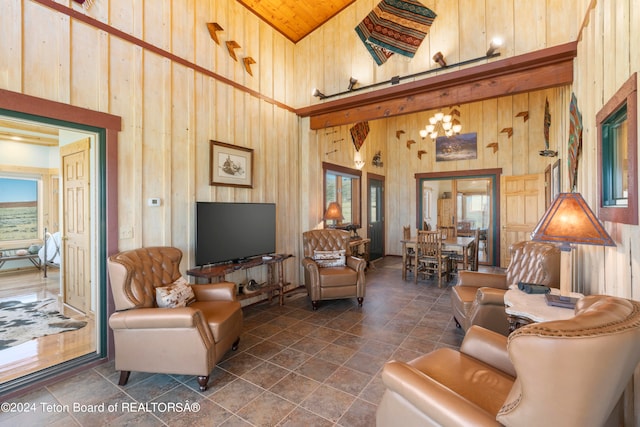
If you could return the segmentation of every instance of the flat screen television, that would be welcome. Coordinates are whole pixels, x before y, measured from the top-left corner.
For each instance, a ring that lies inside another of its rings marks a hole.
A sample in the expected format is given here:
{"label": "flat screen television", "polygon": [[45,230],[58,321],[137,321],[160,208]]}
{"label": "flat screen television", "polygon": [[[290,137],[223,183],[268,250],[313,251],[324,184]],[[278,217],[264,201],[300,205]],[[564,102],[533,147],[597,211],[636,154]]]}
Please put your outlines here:
{"label": "flat screen television", "polygon": [[276,249],[276,205],[271,203],[238,203],[216,202],[196,202],[196,241],[195,248],[196,266],[202,266],[230,262],[241,262],[257,256],[274,253]]}

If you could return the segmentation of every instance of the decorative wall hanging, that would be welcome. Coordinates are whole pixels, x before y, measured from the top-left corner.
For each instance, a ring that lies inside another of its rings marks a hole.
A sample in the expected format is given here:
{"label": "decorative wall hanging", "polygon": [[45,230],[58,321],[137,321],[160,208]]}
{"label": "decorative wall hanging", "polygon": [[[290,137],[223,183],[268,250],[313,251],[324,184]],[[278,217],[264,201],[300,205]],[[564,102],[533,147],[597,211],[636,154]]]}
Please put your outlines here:
{"label": "decorative wall hanging", "polygon": [[373,157],[372,161],[372,165],[378,167],[383,167],[383,163],[381,159],[381,151],[377,151]]}
{"label": "decorative wall hanging", "polygon": [[529,112],[527,111],[523,111],[516,114],[516,117],[523,117],[523,121],[525,122],[528,121],[529,116]]}
{"label": "decorative wall hanging", "polygon": [[94,1],[95,0],[74,0],[76,3],[81,4],[84,9],[87,10],[93,5]]}
{"label": "decorative wall hanging", "polygon": [[568,148],[569,189],[573,192],[576,188],[578,160],[581,151],[582,143],[582,132],[583,128],[582,123],[582,117],[577,105],[577,100],[574,93],[572,93],[570,104],[570,122]]}
{"label": "decorative wall hanging", "polygon": [[217,23],[206,23],[211,38],[213,39],[215,43],[219,45],[219,40],[217,34],[218,31],[223,31],[223,28]]}
{"label": "decorative wall hanging", "polygon": [[416,143],[416,141],[414,140],[407,140],[406,142],[406,146],[409,150],[411,146],[411,145]]}
{"label": "decorative wall hanging", "polygon": [[356,151],[359,151],[365,140],[370,130],[368,122],[364,121],[366,122],[361,122],[357,123],[352,127],[350,129],[351,136],[355,147]]}
{"label": "decorative wall hanging", "polygon": [[436,141],[436,161],[449,161],[475,159],[477,158],[477,133],[468,133],[446,137],[438,137]]}
{"label": "decorative wall hanging", "polygon": [[244,59],[243,57],[243,62],[246,72],[252,76],[254,76],[250,67],[251,65],[256,63],[254,59],[251,57],[245,57]]}
{"label": "decorative wall hanging", "polygon": [[239,49],[241,47],[236,41],[232,40],[226,42],[227,49],[230,56],[236,61],[237,61],[237,57],[235,53],[235,49]]}
{"label": "decorative wall hanging", "polygon": [[248,188],[253,188],[253,149],[233,145],[211,140],[210,143],[210,185],[239,187]]}
{"label": "decorative wall hanging", "polygon": [[356,32],[377,64],[382,66],[395,52],[412,59],[437,15],[418,1],[414,0],[382,0],[363,20],[355,29]]}
{"label": "decorative wall hanging", "polygon": [[487,144],[486,148],[491,148],[493,149],[493,153],[496,153],[499,149],[499,144],[497,142],[494,142]]}
{"label": "decorative wall hanging", "polygon": [[513,133],[513,128],[511,127],[507,127],[509,128],[504,128],[499,132],[502,133],[507,133],[507,135],[510,139],[512,137]]}
{"label": "decorative wall hanging", "polygon": [[550,114],[548,98],[546,98],[545,101],[544,124],[544,131],[545,149],[538,152],[542,156],[549,157],[553,157],[557,156],[557,151],[549,150],[549,140],[550,132],[551,116]]}
{"label": "decorative wall hanging", "polygon": [[419,150],[417,154],[418,158],[421,159],[422,159],[422,155],[426,154],[428,152],[424,150]]}
{"label": "decorative wall hanging", "polygon": [[399,139],[400,139],[400,135],[404,134],[406,132],[403,130],[397,130],[396,133],[396,138]]}

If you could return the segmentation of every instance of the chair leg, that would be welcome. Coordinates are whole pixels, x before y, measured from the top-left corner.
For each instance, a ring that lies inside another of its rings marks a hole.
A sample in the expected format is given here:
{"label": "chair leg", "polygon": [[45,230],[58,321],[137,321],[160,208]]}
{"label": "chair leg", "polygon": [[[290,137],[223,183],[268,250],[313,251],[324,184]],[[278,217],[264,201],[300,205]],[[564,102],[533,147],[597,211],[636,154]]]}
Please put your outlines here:
{"label": "chair leg", "polygon": [[318,309],[318,301],[312,301],[312,308],[314,311]]}
{"label": "chair leg", "polygon": [[240,341],[240,337],[238,337],[234,342],[232,345],[232,350],[235,351],[238,349],[239,341]]}
{"label": "chair leg", "polygon": [[362,297],[358,297],[357,299],[359,307],[362,307],[363,302],[363,298]]}
{"label": "chair leg", "polygon": [[118,384],[119,386],[123,386],[127,384],[131,371],[121,371],[121,372]]}
{"label": "chair leg", "polygon": [[206,391],[207,389],[208,382],[209,378],[208,374],[207,376],[198,376],[197,379],[199,386],[200,391]]}

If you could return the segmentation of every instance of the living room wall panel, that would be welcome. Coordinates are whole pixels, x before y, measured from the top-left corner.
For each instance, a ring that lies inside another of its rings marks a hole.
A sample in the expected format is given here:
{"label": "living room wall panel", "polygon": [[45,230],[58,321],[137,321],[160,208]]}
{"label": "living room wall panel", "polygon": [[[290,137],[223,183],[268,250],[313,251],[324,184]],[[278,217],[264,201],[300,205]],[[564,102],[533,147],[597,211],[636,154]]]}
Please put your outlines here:
{"label": "living room wall panel", "polygon": [[[598,2],[594,4],[584,1],[588,7],[578,49],[574,87],[583,118],[583,148],[578,167],[577,190],[582,194],[593,209],[597,211],[598,191],[596,170],[598,166],[597,149],[597,131],[596,114],[630,76],[640,70],[640,31],[635,24],[640,18],[640,3],[636,0],[623,0],[616,2]],[[634,278],[640,275],[640,226],[605,222],[605,227],[617,244],[617,248],[579,246],[575,252],[576,284],[587,293],[603,293],[635,299],[640,295],[640,286]],[[636,398],[636,407],[640,407],[640,399]],[[562,151],[566,158],[566,146]]]}

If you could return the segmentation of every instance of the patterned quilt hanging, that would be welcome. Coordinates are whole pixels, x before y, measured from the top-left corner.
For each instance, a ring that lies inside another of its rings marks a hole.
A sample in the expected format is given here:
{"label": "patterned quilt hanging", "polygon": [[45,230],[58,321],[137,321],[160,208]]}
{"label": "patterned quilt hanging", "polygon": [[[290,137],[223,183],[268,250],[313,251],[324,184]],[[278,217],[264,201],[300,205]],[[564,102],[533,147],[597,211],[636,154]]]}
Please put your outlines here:
{"label": "patterned quilt hanging", "polygon": [[367,121],[363,122],[357,122],[354,126],[350,128],[350,131],[353,143],[355,147],[356,151],[359,151],[363,144],[369,132],[369,125]]}
{"label": "patterned quilt hanging", "polygon": [[412,58],[423,40],[437,15],[418,1],[414,0],[382,0],[363,20],[355,29],[359,37],[378,65],[382,65],[392,54],[397,53]]}

